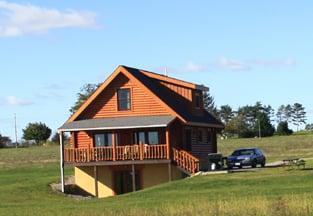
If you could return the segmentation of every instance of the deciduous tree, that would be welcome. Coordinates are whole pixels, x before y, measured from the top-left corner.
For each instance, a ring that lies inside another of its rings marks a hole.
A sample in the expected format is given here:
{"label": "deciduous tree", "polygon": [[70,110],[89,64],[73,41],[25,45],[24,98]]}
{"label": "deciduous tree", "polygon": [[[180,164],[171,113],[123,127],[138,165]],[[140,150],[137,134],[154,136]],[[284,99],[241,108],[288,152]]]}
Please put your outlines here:
{"label": "deciduous tree", "polygon": [[79,93],[77,93],[77,99],[74,105],[71,107],[69,111],[72,113],[76,112],[79,108],[88,98],[100,85],[101,84],[93,84],[87,83],[89,84],[86,84],[81,88]]}
{"label": "deciduous tree", "polygon": [[51,133],[51,129],[43,123],[39,122],[40,123],[35,122],[37,123],[29,123],[23,131],[23,138],[26,140],[34,140],[37,145],[43,142],[44,142],[50,137]]}
{"label": "deciduous tree", "polygon": [[12,142],[10,138],[6,136],[2,136],[0,133],[0,148],[2,148],[6,147]]}
{"label": "deciduous tree", "polygon": [[290,128],[289,130],[288,123],[287,121],[283,121],[279,123],[277,127],[276,133],[279,135],[289,135],[293,133],[293,132]]}

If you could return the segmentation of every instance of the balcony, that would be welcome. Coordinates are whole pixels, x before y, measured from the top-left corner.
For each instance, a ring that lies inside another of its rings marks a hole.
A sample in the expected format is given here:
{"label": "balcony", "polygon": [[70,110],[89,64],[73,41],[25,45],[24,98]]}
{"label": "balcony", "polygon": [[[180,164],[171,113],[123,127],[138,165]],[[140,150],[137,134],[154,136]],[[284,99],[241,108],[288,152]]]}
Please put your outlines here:
{"label": "balcony", "polygon": [[168,149],[166,144],[153,145],[139,144],[137,145],[131,145],[111,147],[104,147],[82,148],[64,148],[64,162],[69,163],[87,163],[92,162],[111,161],[144,160],[149,160],[169,159]]}

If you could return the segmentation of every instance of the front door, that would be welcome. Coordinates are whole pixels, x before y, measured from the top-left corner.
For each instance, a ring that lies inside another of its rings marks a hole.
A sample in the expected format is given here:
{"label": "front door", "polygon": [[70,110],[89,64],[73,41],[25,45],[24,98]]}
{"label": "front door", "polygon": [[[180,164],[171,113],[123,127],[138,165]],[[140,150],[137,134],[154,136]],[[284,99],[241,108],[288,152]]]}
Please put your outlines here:
{"label": "front door", "polygon": [[[132,171],[128,170],[126,171],[119,171],[115,172],[115,190],[116,194],[122,194],[126,193],[131,192],[133,191],[132,182]],[[135,180],[136,190],[139,190],[140,188],[140,177],[138,171],[135,171]]]}

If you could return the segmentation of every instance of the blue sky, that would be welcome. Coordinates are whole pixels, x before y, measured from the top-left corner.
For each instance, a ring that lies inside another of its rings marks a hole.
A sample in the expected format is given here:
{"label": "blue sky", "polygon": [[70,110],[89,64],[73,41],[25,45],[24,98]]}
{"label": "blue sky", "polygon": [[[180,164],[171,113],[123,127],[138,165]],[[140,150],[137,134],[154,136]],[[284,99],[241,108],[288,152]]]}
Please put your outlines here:
{"label": "blue sky", "polygon": [[0,72],[1,76],[0,95],[0,133],[13,137],[14,133],[13,114],[17,113],[18,123],[18,136],[22,136],[22,130],[28,122],[43,121],[55,131],[69,116],[69,109],[75,101],[78,90],[85,83],[100,83],[120,64],[136,67],[163,73],[166,66],[170,76],[209,86],[217,105],[229,104],[235,108],[241,105],[254,104],[257,100],[276,108],[282,104],[298,102],[304,105],[308,114],[308,123],[313,122],[312,75],[313,61],[311,61],[313,48],[312,8],[313,4],[309,1],[149,1],[88,1],[84,0],[66,1],[57,0],[51,1],[0,1]]}

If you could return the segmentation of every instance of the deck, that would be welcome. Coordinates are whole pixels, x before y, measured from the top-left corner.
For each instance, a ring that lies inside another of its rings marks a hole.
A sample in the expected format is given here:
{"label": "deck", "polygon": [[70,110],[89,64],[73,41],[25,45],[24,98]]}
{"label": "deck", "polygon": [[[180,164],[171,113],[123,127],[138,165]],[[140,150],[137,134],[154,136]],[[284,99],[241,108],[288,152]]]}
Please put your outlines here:
{"label": "deck", "polygon": [[139,144],[137,145],[132,145],[109,147],[104,147],[82,148],[64,148],[64,163],[90,163],[94,162],[127,161],[132,161],[155,160],[160,160],[169,159],[168,149],[166,144],[152,145]]}

